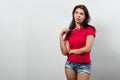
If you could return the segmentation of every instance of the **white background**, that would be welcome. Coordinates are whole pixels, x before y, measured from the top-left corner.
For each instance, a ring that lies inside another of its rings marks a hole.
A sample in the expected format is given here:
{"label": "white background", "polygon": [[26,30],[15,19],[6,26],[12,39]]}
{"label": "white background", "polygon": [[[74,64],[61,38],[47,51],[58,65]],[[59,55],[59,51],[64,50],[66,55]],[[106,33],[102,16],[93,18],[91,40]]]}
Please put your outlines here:
{"label": "white background", "polygon": [[64,27],[68,27],[69,24],[72,18],[72,11],[74,6],[78,4],[85,4],[87,7],[90,13],[92,19],[90,23],[90,24],[94,25],[97,31],[97,32],[94,44],[92,50],[91,54],[92,62],[92,67],[91,80],[119,80],[120,69],[120,62],[119,64],[120,58],[120,36],[119,38],[120,32],[120,15],[119,17],[120,11],[120,4],[119,6],[120,1],[118,0],[0,0],[0,80],[66,80],[66,78],[64,72],[64,66],[66,58],[66,57],[62,56],[60,51],[59,44],[59,34],[62,28]]}

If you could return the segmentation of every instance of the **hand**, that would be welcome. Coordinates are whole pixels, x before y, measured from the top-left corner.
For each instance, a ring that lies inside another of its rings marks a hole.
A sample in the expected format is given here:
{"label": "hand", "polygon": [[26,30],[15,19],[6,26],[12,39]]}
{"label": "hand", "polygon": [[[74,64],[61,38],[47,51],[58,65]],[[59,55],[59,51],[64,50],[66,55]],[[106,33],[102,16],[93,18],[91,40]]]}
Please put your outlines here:
{"label": "hand", "polygon": [[69,31],[69,28],[63,28],[60,34],[62,37],[65,33],[66,35]]}
{"label": "hand", "polygon": [[73,50],[71,50],[70,49],[69,54],[72,54],[73,52]]}

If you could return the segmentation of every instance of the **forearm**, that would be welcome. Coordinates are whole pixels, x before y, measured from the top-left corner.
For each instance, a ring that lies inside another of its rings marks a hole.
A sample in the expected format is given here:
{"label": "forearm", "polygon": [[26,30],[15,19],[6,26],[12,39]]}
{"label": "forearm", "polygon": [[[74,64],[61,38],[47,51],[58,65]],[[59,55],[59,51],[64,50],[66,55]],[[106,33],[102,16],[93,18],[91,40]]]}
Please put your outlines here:
{"label": "forearm", "polygon": [[86,37],[88,38],[87,39],[85,47],[77,49],[74,49],[70,50],[70,55],[71,53],[78,54],[83,54],[90,51],[91,50],[94,39],[95,38],[91,35]]}
{"label": "forearm", "polygon": [[85,47],[82,48],[77,49],[73,49],[69,51],[71,52],[69,54],[73,53],[76,54],[83,54],[89,51],[90,50]]}
{"label": "forearm", "polygon": [[67,55],[69,53],[67,49],[66,44],[62,37],[60,35],[60,48],[63,55]]}

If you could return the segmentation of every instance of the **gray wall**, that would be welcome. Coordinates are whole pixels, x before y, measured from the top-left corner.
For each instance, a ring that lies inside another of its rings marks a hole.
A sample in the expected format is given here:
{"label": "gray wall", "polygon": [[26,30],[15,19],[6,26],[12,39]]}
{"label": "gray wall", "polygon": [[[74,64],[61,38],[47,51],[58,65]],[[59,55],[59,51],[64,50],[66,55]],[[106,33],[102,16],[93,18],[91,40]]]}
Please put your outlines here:
{"label": "gray wall", "polygon": [[92,50],[91,54],[92,60],[92,69],[91,80],[119,80],[120,69],[120,62],[119,64],[120,58],[120,44],[120,36],[119,38],[120,32],[120,26],[119,28],[120,22],[120,15],[119,17],[120,11],[119,10],[120,4],[119,6],[120,1],[118,0],[50,0],[52,1],[46,0],[0,0],[0,80],[65,80],[66,78],[64,72],[64,65],[66,58],[67,57],[62,56],[60,51],[59,44],[59,34],[62,28],[68,26],[72,18],[71,13],[74,6],[80,3],[84,4],[87,6],[90,13],[92,19],[90,23],[95,26],[97,30],[97,34],[95,40]]}

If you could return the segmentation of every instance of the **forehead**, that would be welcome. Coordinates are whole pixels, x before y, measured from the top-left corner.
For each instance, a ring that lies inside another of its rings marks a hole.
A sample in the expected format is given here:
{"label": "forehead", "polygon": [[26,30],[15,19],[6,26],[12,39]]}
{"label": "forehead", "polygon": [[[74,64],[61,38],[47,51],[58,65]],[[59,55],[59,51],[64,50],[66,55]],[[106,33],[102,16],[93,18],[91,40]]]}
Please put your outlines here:
{"label": "forehead", "polygon": [[83,12],[84,14],[84,10],[80,8],[78,8],[74,11],[77,12]]}

